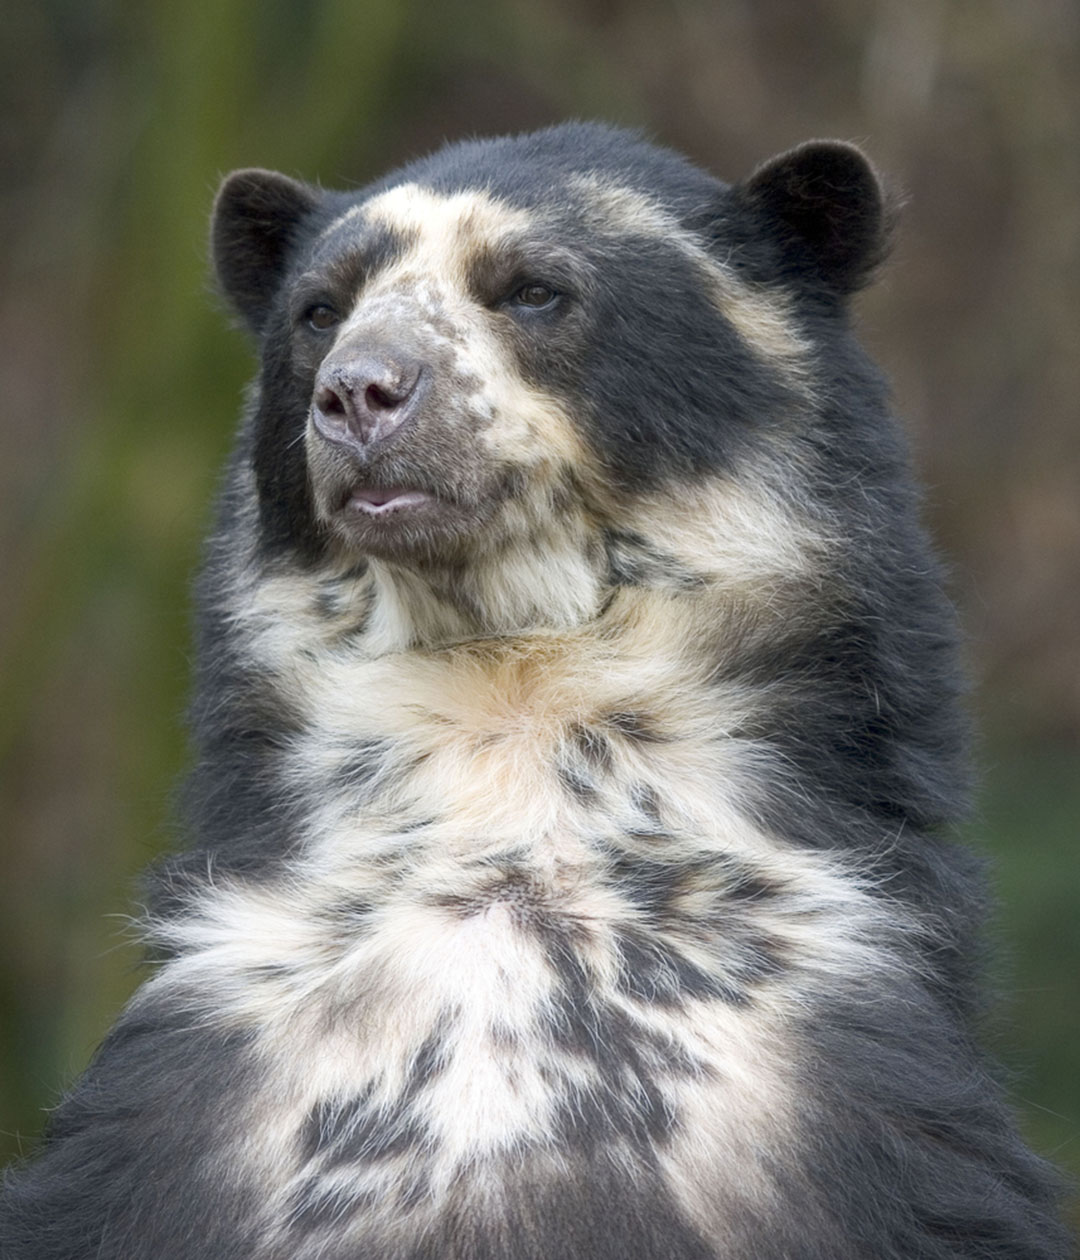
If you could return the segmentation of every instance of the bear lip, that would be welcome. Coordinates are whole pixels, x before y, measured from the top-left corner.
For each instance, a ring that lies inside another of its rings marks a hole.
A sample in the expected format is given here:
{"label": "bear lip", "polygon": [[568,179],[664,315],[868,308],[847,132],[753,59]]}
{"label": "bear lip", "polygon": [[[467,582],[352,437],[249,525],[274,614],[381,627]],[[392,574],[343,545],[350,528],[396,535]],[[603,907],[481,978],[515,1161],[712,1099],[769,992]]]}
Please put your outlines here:
{"label": "bear lip", "polygon": [[373,516],[381,516],[395,511],[418,508],[433,501],[433,496],[420,490],[400,487],[370,487],[353,489],[350,493],[346,504],[347,508]]}

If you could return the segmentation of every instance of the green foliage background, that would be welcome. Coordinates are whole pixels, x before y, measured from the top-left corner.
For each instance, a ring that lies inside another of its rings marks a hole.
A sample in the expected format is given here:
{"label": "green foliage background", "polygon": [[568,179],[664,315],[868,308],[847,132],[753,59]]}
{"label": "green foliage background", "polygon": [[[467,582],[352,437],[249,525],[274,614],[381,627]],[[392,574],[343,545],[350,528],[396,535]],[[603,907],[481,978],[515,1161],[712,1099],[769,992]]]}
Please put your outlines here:
{"label": "green foliage background", "polygon": [[1034,1143],[1080,1176],[1080,867],[1076,840],[1080,803],[1080,354],[1080,90],[1080,11],[1068,0],[777,0],[656,4],[645,0],[452,0],[435,8],[414,0],[42,0],[6,1],[3,13],[0,209],[0,432],[0,789],[4,821],[0,891],[0,1154],[24,1151],[64,1082],[79,1070],[139,977],[138,951],[124,940],[138,869],[170,842],[169,797],[185,758],[182,719],[188,675],[189,583],[251,357],[213,297],[205,266],[205,222],[217,179],[234,166],[266,165],[331,185],[356,183],[443,140],[585,116],[640,126],[732,179],[775,151],[814,134],[861,140],[911,198],[895,264],[861,308],[866,336],[891,373],[931,488],[928,514],[954,564],[988,736],[986,786],[973,838],[993,855],[1003,910],[998,922],[1002,1028],[992,1034],[1016,1071],[1016,1093]]}

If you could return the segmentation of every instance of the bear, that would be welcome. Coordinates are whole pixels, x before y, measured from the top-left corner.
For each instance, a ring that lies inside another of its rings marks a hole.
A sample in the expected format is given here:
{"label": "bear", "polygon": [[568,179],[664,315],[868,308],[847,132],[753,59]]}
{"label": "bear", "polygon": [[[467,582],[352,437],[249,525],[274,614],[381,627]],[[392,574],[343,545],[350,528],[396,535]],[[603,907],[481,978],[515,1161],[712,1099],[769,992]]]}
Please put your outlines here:
{"label": "bear", "polygon": [[8,1176],[0,1213],[4,1260],[780,1260],[1052,1260],[1068,1255],[1056,1174],[1024,1146],[978,1037],[982,868],[951,831],[966,809],[969,775],[959,629],[919,516],[919,497],[883,377],[854,339],[851,300],[884,258],[894,210],[866,156],[845,142],[809,141],[729,185],[633,132],[577,122],[526,135],[455,143],[358,190],[333,192],[257,168],[228,176],[213,207],[211,250],[221,291],[258,346],[258,364],[198,585],[193,760],[181,807],[189,844],[150,874],[144,933],[157,964],[55,1115],[37,1158]]}

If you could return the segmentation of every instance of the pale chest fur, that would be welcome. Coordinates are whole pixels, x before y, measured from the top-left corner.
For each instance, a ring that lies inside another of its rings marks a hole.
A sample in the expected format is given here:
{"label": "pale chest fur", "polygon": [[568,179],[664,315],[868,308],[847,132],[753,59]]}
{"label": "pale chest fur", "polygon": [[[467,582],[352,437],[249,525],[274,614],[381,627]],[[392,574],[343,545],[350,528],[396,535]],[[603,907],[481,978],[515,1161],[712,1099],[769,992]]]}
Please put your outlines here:
{"label": "pale chest fur", "polygon": [[695,672],[694,618],[682,615],[677,634],[649,600],[628,599],[603,636],[590,631],[371,657],[340,626],[306,642],[251,637],[304,721],[292,739],[283,774],[306,799],[294,855],[269,879],[212,881],[189,912],[158,931],[177,954],[146,991],[179,990],[204,1018],[247,1034],[260,1073],[237,1166],[270,1187],[265,1227],[273,1233],[304,1214],[347,1214],[397,1231],[436,1212],[450,1194],[499,1194],[517,1168],[565,1170],[566,1160],[601,1141],[613,1158],[674,1173],[687,1209],[706,1228],[716,1214],[716,1166],[738,1162],[731,1194],[752,1200],[770,1192],[760,1153],[791,1124],[798,1013],[843,975],[887,968],[890,953],[874,902],[854,872],[828,857],[793,850],[755,824],[741,802],[749,776],[761,772],[760,749],[738,732],[759,698]]}

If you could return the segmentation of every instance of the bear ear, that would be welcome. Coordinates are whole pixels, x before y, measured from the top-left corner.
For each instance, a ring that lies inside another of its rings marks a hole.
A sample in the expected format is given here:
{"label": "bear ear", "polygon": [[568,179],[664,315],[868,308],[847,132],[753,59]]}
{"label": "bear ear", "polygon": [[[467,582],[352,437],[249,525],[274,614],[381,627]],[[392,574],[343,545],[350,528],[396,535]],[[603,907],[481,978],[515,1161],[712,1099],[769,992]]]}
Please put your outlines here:
{"label": "bear ear", "polygon": [[738,188],[758,216],[765,216],[767,229],[780,246],[790,269],[836,295],[846,296],[866,283],[887,252],[892,213],[877,173],[859,149],[841,141],[810,141],[766,162]]}
{"label": "bear ear", "polygon": [[253,331],[260,333],[284,272],[288,251],[304,218],[319,205],[320,195],[315,189],[281,174],[261,169],[248,169],[235,171],[225,178],[217,194],[212,213],[211,242],[213,262],[219,285],[234,307]]}

